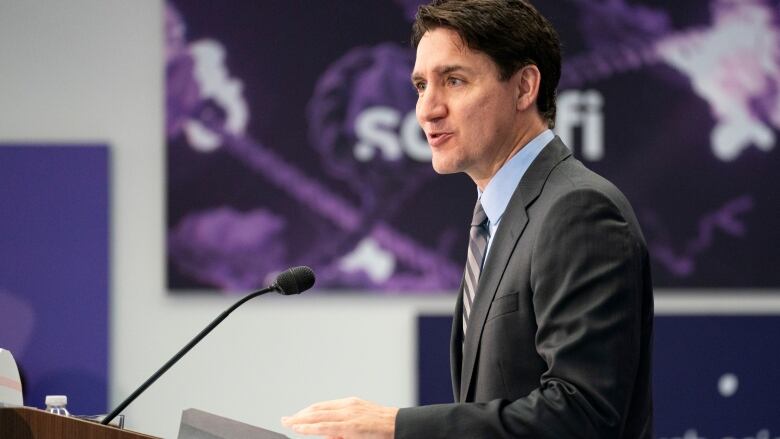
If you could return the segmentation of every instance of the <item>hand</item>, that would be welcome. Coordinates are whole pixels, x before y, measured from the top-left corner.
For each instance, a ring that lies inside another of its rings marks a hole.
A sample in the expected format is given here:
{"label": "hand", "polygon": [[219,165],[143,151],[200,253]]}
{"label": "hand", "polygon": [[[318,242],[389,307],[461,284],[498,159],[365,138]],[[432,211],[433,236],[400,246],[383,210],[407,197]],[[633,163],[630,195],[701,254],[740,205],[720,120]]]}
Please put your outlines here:
{"label": "hand", "polygon": [[395,420],[399,408],[381,406],[355,397],[317,403],[310,406],[291,416],[281,418],[282,424],[301,434],[308,435],[321,435],[329,438],[350,439],[393,439],[395,430]]}

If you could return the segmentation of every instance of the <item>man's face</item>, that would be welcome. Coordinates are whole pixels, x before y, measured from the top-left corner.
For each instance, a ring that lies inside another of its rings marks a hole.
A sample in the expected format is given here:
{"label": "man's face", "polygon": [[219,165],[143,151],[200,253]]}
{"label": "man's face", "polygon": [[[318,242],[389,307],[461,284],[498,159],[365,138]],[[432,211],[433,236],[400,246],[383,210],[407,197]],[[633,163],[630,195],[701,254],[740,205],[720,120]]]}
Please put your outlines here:
{"label": "man's face", "polygon": [[519,122],[516,105],[519,92],[514,78],[504,81],[500,80],[498,67],[486,54],[469,49],[454,30],[446,28],[436,28],[425,33],[418,44],[416,60],[412,76],[413,83],[419,94],[416,110],[417,119],[425,133],[432,151],[432,162],[434,170],[439,173],[465,172],[481,186],[480,182],[486,184],[513,151],[519,140]]}

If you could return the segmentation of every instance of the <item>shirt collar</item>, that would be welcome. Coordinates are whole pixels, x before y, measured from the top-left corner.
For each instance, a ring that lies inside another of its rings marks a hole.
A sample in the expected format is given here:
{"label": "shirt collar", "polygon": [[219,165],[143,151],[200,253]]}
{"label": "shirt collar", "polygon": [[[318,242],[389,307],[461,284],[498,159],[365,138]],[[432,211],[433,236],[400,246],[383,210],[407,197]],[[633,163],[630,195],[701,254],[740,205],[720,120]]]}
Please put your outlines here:
{"label": "shirt collar", "polygon": [[554,139],[554,134],[551,130],[547,129],[534,138],[522,148],[502,166],[489,182],[484,192],[478,191],[479,198],[490,223],[495,226],[500,220],[515,190],[523,176],[534,160],[546,145]]}

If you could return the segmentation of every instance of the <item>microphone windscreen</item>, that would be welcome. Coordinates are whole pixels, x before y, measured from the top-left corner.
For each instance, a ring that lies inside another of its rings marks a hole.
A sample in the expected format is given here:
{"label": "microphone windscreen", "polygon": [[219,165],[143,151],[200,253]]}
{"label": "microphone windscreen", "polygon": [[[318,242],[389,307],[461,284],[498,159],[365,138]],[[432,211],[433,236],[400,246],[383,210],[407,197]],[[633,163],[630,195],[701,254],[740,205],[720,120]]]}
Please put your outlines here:
{"label": "microphone windscreen", "polygon": [[311,268],[304,266],[299,266],[288,269],[277,276],[275,284],[283,295],[287,295],[298,294],[311,288],[315,282],[315,275]]}

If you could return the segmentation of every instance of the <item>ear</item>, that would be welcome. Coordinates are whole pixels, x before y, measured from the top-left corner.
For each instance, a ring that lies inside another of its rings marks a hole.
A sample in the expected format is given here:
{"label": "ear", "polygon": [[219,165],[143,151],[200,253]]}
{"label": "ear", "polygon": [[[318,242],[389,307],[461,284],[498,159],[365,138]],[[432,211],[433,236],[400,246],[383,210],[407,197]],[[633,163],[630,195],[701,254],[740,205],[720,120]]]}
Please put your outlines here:
{"label": "ear", "polygon": [[517,92],[516,109],[521,112],[535,106],[539,90],[541,79],[541,73],[536,65],[529,65],[523,67],[514,74],[512,79],[515,83]]}

